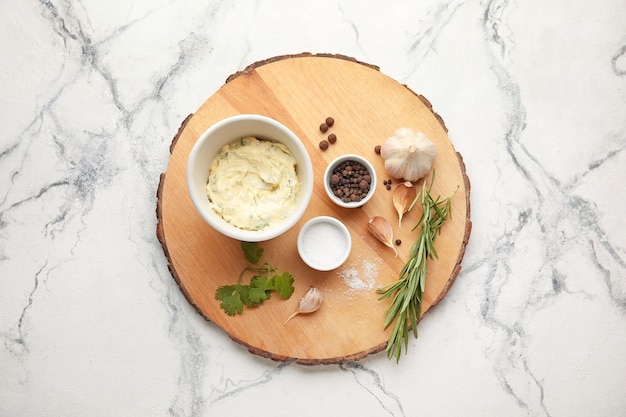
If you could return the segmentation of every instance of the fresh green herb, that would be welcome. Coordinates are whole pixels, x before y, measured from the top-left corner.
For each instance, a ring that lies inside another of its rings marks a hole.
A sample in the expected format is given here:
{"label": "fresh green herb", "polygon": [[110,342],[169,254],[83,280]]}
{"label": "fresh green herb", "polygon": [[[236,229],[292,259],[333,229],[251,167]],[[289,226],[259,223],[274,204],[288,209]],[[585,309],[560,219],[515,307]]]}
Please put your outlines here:
{"label": "fresh green herb", "polygon": [[[272,291],[276,291],[282,299],[289,299],[294,291],[293,283],[294,278],[290,273],[272,274],[278,269],[266,263],[259,265],[264,250],[255,243],[249,242],[242,242],[241,245],[245,258],[254,266],[245,267],[240,274],[237,284],[220,286],[216,291],[215,298],[221,302],[220,306],[228,315],[233,316],[243,313],[244,307],[252,307],[260,305],[266,300],[270,298]],[[243,276],[247,271],[257,273],[251,277],[250,284],[242,284],[241,281]]]}
{"label": "fresh green herb", "polygon": [[265,249],[257,246],[259,245],[255,242],[241,242],[241,246],[243,251],[246,258],[251,264],[255,265],[259,263]]}
{"label": "fresh green herb", "polygon": [[421,312],[421,305],[425,286],[427,271],[427,258],[434,259],[438,257],[434,244],[435,238],[451,211],[451,200],[454,195],[442,200],[438,197],[434,200],[430,194],[434,181],[434,172],[428,189],[425,182],[421,191],[415,198],[411,207],[420,200],[423,212],[420,219],[413,230],[421,226],[418,239],[412,246],[409,259],[399,274],[399,279],[394,283],[377,291],[381,294],[379,300],[393,297],[391,304],[387,309],[384,324],[385,329],[396,321],[386,349],[388,359],[395,358],[398,363],[402,353],[402,345],[407,352],[410,331],[417,338],[417,325]]}

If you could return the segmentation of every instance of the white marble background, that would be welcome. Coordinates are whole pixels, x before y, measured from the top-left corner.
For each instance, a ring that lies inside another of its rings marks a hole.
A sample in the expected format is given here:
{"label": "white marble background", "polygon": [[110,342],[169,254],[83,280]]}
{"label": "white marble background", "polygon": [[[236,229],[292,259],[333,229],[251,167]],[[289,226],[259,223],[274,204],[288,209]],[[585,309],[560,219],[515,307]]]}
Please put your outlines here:
{"label": "white marble background", "polygon": [[[77,416],[322,416],[626,416],[626,221],[624,217],[626,161],[626,4],[623,0],[527,0],[253,1],[137,0],[0,0],[0,417]],[[170,142],[183,119],[222,86],[227,76],[260,59],[304,51],[344,54],[381,67],[381,71],[427,97],[446,121],[451,140],[464,157],[472,184],[473,231],[460,276],[445,299],[420,323],[420,339],[410,341],[410,351],[397,366],[382,353],[355,363],[315,367],[273,362],[249,353],[189,307],[169,273],[155,233],[155,195],[160,173],[167,169]]]}

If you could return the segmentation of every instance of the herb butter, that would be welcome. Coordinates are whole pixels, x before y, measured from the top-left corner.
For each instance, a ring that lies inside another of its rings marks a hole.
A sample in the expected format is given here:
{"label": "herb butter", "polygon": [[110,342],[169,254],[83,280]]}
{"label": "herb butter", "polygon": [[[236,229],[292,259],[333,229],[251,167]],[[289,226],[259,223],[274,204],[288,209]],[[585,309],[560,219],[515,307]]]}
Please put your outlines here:
{"label": "herb butter", "polygon": [[213,210],[230,224],[245,230],[264,230],[281,223],[294,210],[301,187],[296,168],[297,162],[286,146],[274,141],[260,139],[250,136],[224,146],[213,161],[210,167],[206,191]]}

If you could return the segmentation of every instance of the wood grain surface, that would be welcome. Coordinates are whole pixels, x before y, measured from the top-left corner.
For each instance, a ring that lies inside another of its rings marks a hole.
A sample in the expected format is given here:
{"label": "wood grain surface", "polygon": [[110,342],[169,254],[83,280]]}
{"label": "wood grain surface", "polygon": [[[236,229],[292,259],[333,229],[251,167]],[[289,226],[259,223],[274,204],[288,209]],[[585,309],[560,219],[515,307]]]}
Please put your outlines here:
{"label": "wood grain surface", "polygon": [[[344,56],[304,54],[277,57],[256,63],[235,74],[192,115],[183,122],[170,148],[171,157],[166,171],[161,177],[157,195],[157,234],[169,263],[169,268],[185,297],[205,317],[226,331],[232,339],[248,348],[250,352],[275,360],[294,360],[307,365],[336,363],[360,358],[385,349],[390,330],[381,326],[388,301],[378,301],[376,289],[395,281],[418,234],[412,230],[420,214],[419,207],[407,214],[400,230],[389,191],[382,185],[386,176],[382,159],[373,150],[401,126],[423,131],[435,143],[439,152],[433,168],[437,175],[432,194],[446,196],[456,191],[452,203],[452,218],[447,221],[436,241],[439,260],[430,261],[422,314],[444,297],[458,274],[471,229],[469,196],[470,186],[462,159],[451,144],[443,121],[425,98],[380,72],[379,68]],[[188,155],[197,138],[212,124],[226,117],[244,113],[254,113],[272,117],[289,127],[304,143],[312,159],[316,184],[310,205],[300,222],[284,235],[260,245],[266,250],[262,259],[295,276],[295,294],[288,300],[281,300],[275,295],[258,308],[246,309],[242,315],[230,317],[223,312],[214,296],[217,286],[236,283],[240,271],[247,265],[238,242],[223,236],[211,229],[195,211],[187,192],[185,169]],[[349,260],[337,270],[326,272],[311,271],[299,258],[296,246],[297,231],[308,219],[320,215],[329,215],[341,219],[351,231],[353,247]],[[372,200],[360,209],[343,209],[331,203],[323,191],[322,176],[327,163],[344,153],[358,153],[373,163],[379,176],[379,184]],[[376,215],[387,217],[394,226],[395,237],[401,239],[398,257],[367,232],[368,219]],[[285,326],[284,321],[297,307],[299,299],[311,284],[317,287],[326,295],[322,308],[313,314],[297,316]],[[336,134],[338,141],[323,152],[317,144],[330,133]],[[335,119],[335,125],[325,134],[320,133],[319,126],[328,115]]]}

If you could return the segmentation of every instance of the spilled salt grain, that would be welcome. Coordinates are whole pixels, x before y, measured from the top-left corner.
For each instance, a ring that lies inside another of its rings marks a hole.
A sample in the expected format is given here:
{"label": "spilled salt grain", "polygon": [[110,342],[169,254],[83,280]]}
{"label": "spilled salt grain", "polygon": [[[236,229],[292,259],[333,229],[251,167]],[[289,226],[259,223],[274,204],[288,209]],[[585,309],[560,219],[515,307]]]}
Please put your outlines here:
{"label": "spilled salt grain", "polygon": [[340,277],[345,285],[352,291],[368,291],[373,289],[375,285],[378,272],[378,267],[375,263],[365,260],[363,260],[359,266],[353,262],[347,267],[338,272],[339,277]]}

